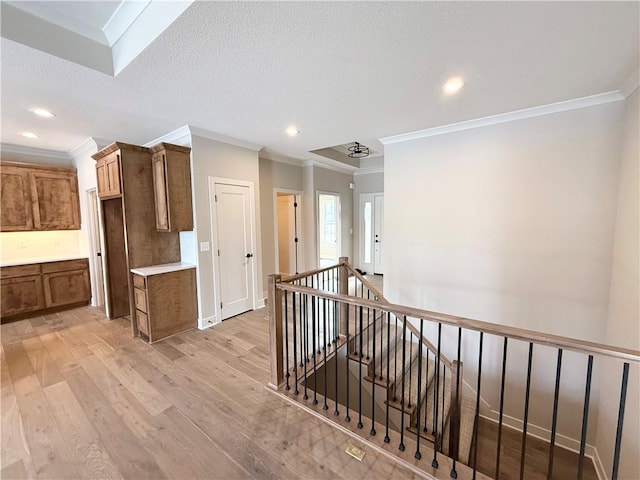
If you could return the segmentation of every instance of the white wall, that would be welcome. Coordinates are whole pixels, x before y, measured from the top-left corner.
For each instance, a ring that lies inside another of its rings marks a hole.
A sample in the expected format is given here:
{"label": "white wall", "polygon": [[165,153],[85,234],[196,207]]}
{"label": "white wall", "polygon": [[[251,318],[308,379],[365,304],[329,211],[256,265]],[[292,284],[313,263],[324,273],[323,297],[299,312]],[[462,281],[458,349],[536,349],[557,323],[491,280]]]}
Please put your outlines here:
{"label": "white wall", "polygon": [[[623,101],[582,109],[387,145],[385,149],[385,295],[393,302],[471,318],[589,340],[604,341],[609,297],[609,283],[617,199]],[[558,433],[575,439],[579,437],[586,358],[566,352]],[[550,426],[556,351],[537,346],[534,350],[533,387],[530,421],[544,429]],[[527,345],[510,344],[506,414],[522,419]],[[498,410],[501,339],[486,337],[484,349],[482,392],[486,410]],[[470,333],[464,337],[465,379],[475,386],[478,337]],[[455,331],[445,331],[449,359],[453,357]],[[597,405],[592,404],[589,440],[594,440]]]}
{"label": "white wall", "polygon": [[[260,238],[261,224],[258,206],[260,197],[258,153],[252,150],[224,143],[196,135],[191,135],[191,144],[192,180],[194,203],[194,227],[195,234],[192,240],[197,257],[199,316],[199,321],[202,327],[217,323],[221,320],[216,316],[216,306],[221,301],[215,296],[214,245],[211,224],[211,209],[209,191],[209,177],[216,177],[253,182],[256,204],[254,209],[255,214],[254,230],[256,234],[256,253],[254,251],[256,291],[260,297],[263,290],[256,286],[261,285],[262,271],[262,251]],[[202,242],[209,242],[211,250],[203,253],[197,247]]]}
{"label": "white wall", "polygon": [[[619,179],[619,192],[616,219],[608,314],[605,338],[607,343],[640,351],[640,312],[639,303],[640,281],[640,244],[639,240],[640,224],[640,205],[639,182],[640,177],[639,120],[640,108],[639,101],[640,93],[638,89],[626,101],[625,124],[622,157]],[[602,381],[600,396],[601,407],[599,412],[597,445],[600,458],[607,474],[611,475],[614,442],[618,410],[618,401],[621,385],[622,363],[611,361],[601,367]],[[619,478],[636,478],[640,471],[638,456],[640,445],[639,421],[640,415],[640,367],[632,363],[630,370],[630,378],[627,396]]]}

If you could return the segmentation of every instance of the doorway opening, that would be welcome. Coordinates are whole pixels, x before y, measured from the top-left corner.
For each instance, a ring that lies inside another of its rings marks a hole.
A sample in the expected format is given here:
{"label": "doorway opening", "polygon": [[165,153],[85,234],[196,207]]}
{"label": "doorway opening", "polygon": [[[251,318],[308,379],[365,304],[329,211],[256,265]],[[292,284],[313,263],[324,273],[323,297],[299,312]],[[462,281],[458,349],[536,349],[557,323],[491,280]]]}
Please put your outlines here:
{"label": "doorway opening", "polygon": [[383,274],[383,236],[384,214],[384,195],[381,193],[369,193],[360,195],[360,267],[363,271],[370,272],[377,274]]}
{"label": "doorway opening", "polygon": [[339,260],[341,247],[340,242],[341,234],[340,227],[341,223],[340,200],[340,195],[335,193],[318,192],[318,209],[317,213],[318,223],[318,267],[321,268],[337,264]]}
{"label": "doorway opening", "polygon": [[92,305],[104,309],[105,299],[102,248],[101,240],[102,236],[101,225],[99,213],[99,202],[96,189],[91,189],[86,192],[88,197],[90,252],[90,265],[92,293]]}
{"label": "doorway opening", "polygon": [[294,191],[275,191],[275,206],[276,216],[275,235],[276,271],[282,274],[296,274],[304,270],[302,263],[303,252],[302,233],[302,192]]}

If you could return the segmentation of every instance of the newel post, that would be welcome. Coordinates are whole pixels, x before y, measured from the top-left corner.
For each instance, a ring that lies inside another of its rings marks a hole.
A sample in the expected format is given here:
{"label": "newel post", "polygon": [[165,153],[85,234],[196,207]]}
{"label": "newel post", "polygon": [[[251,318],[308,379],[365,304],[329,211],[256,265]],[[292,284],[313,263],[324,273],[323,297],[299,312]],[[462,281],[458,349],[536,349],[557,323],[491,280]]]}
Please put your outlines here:
{"label": "newel post", "polygon": [[270,358],[271,375],[269,387],[277,390],[280,385],[284,382],[283,351],[282,298],[283,292],[275,287],[281,280],[281,275],[277,274],[271,274],[268,278],[268,292],[269,326]]}
{"label": "newel post", "polygon": [[[347,265],[349,261],[348,257],[339,257],[339,294],[348,295],[348,284],[349,272]],[[349,340],[346,337],[348,330],[347,326],[348,318],[348,311],[349,305],[345,303],[340,303],[340,311],[339,315],[340,323],[339,327],[340,329],[339,334],[345,336],[345,340]]]}

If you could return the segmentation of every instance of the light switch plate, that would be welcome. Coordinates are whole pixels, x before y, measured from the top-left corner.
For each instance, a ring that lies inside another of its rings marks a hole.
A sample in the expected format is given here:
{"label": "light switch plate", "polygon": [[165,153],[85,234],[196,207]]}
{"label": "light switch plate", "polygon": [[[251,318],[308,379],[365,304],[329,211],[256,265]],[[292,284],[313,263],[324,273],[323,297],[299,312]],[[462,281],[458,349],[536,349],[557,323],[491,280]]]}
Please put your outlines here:
{"label": "light switch plate", "polygon": [[203,252],[210,251],[210,243],[208,242],[200,242],[200,251]]}

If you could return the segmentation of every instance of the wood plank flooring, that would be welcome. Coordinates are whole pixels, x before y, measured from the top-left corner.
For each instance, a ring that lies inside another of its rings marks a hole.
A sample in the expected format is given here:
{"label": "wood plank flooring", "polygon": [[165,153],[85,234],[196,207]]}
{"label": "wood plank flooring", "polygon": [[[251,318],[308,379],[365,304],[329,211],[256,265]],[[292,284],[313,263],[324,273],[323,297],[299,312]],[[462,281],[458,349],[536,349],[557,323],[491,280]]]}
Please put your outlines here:
{"label": "wood plank flooring", "polygon": [[[413,478],[414,473],[265,389],[269,377],[267,309],[245,314],[206,331],[194,330],[151,346],[131,336],[127,320],[108,320],[101,311],[90,306],[2,325],[0,329],[1,444],[0,478],[96,479],[236,478]],[[361,463],[344,453],[348,445],[355,445],[368,452]]]}

